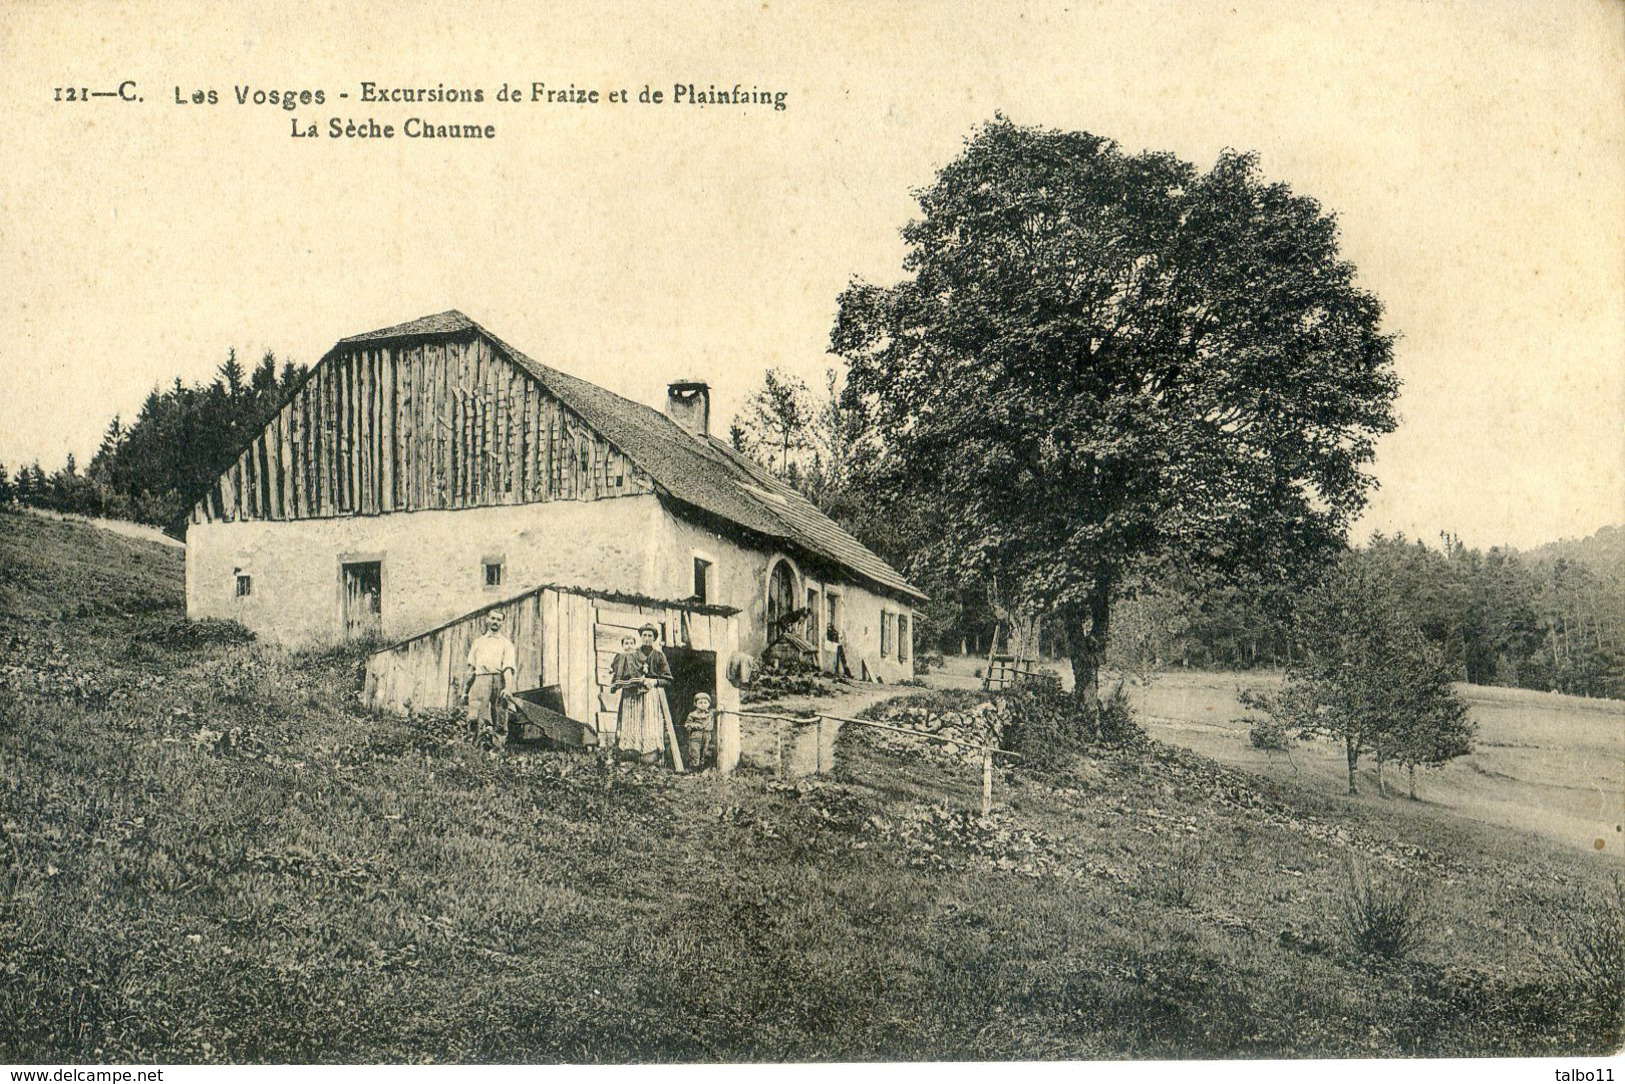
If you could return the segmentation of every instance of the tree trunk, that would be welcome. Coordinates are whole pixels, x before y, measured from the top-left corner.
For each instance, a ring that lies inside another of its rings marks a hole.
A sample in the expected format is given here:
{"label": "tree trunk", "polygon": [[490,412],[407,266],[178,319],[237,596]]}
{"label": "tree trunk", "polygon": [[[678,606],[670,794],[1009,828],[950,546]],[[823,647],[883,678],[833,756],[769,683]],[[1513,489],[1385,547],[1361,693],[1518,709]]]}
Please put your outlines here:
{"label": "tree trunk", "polygon": [[1357,795],[1355,772],[1359,753],[1358,744],[1353,737],[1345,737],[1346,758],[1347,762],[1348,790],[1348,795]]}
{"label": "tree trunk", "polygon": [[1108,585],[1097,584],[1085,606],[1068,606],[1063,615],[1075,685],[1074,696],[1087,716],[1095,721],[1096,738],[1099,737],[1099,692],[1100,670],[1104,662],[1110,619],[1110,593]]}
{"label": "tree trunk", "polygon": [[1409,777],[1409,796],[1412,801],[1417,799],[1415,784],[1416,774],[1416,766],[1412,764],[1408,767]]}

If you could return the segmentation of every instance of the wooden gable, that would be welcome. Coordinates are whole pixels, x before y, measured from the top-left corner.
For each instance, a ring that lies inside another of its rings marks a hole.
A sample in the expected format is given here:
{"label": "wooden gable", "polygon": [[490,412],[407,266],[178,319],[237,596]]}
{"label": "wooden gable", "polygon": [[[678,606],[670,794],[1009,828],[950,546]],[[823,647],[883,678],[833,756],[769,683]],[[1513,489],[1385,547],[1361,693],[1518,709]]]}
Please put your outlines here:
{"label": "wooden gable", "polygon": [[193,509],[190,522],[283,520],[491,506],[559,500],[588,500],[655,492],[651,478],[484,337],[478,333],[450,338],[343,343],[328,355]]}

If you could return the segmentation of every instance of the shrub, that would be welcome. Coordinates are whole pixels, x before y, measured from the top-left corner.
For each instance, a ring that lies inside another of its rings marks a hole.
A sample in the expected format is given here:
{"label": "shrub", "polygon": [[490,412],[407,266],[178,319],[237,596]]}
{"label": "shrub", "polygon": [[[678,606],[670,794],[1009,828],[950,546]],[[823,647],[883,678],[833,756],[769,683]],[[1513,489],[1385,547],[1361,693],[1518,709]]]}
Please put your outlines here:
{"label": "shrub", "polygon": [[1275,719],[1266,718],[1252,720],[1248,733],[1251,744],[1255,748],[1273,752],[1282,752],[1290,750],[1291,738],[1288,728]]}
{"label": "shrub", "polygon": [[1426,942],[1427,928],[1434,916],[1420,882],[1413,878],[1378,879],[1372,876],[1362,863],[1351,858],[1346,867],[1346,887],[1341,903],[1344,929],[1356,954],[1371,962],[1385,964],[1398,962],[1411,955]]}
{"label": "shrub", "polygon": [[1206,876],[1206,848],[1201,840],[1187,838],[1176,842],[1166,863],[1154,868],[1154,882],[1150,887],[1162,901],[1175,908],[1187,908],[1193,905]]}
{"label": "shrub", "polygon": [[230,645],[246,643],[255,640],[255,634],[236,621],[208,618],[192,621],[181,615],[150,620],[146,627],[135,634],[134,641],[180,650],[187,650],[215,644]]}
{"label": "shrub", "polygon": [[364,684],[367,665],[371,656],[389,644],[381,637],[375,635],[345,640],[326,645],[301,648],[290,653],[289,660],[294,668],[315,675],[322,675],[340,680],[346,693],[359,691]]}
{"label": "shrub", "polygon": [[1565,976],[1577,1002],[1578,1015],[1604,1047],[1617,1050],[1625,1040],[1625,882],[1616,874],[1611,889],[1583,897],[1576,907],[1554,908],[1551,914],[1556,925],[1553,941],[1557,958],[1554,972]]}
{"label": "shrub", "polygon": [[1100,706],[1097,712],[1095,730],[1100,740],[1111,745],[1133,745],[1143,740],[1146,733],[1135,718],[1122,684],[1120,684]]}
{"label": "shrub", "polygon": [[1060,771],[1069,764],[1072,754],[1094,742],[1113,745],[1133,745],[1144,739],[1144,732],[1135,718],[1121,684],[1093,714],[1087,713],[1071,693],[1064,691],[1057,675],[1040,673],[1020,682],[1005,693],[1001,704],[1006,719],[1001,746],[1022,756],[1024,766],[1042,771]]}
{"label": "shrub", "polygon": [[1006,692],[1003,699],[1003,708],[1006,719],[1002,737],[1002,747],[1021,756],[1023,767],[1040,771],[1060,771],[1069,763],[1072,755],[1084,747],[1086,726],[1074,697],[1063,691],[1059,677],[1043,673],[1020,683]]}
{"label": "shrub", "polygon": [[944,658],[942,654],[919,653],[915,655],[913,663],[914,675],[923,676],[927,674],[933,669],[942,669],[944,665]]}
{"label": "shrub", "polygon": [[753,683],[741,692],[741,703],[746,705],[766,703],[787,697],[820,697],[833,695],[838,689],[837,680],[814,669],[783,670],[767,669],[758,673]]}

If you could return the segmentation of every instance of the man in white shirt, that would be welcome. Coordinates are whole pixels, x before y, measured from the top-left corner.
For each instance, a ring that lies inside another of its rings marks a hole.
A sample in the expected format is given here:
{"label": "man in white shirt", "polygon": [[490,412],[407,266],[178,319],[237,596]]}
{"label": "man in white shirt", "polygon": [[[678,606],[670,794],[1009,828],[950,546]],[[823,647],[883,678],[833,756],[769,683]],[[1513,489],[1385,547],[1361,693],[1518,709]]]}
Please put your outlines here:
{"label": "man in white shirt", "polygon": [[467,657],[468,675],[465,690],[467,703],[466,718],[470,729],[476,736],[490,730],[494,747],[500,748],[505,745],[507,734],[507,691],[516,673],[516,651],[513,643],[502,632],[505,616],[501,610],[493,610],[486,617],[486,633],[472,642]]}

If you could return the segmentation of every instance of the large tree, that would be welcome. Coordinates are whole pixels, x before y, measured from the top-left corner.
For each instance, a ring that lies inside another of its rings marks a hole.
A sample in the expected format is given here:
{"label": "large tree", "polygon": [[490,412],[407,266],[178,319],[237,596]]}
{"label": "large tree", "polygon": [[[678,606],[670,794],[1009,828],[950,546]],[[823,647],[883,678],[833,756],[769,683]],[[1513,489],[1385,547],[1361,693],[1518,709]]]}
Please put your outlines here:
{"label": "large tree", "polygon": [[1001,117],[982,127],[918,198],[922,215],[903,229],[906,279],[888,288],[856,281],[841,295],[831,348],[849,362],[847,402],[866,424],[864,481],[900,521],[920,524],[908,563],[951,568],[966,578],[995,576],[1032,608],[1062,620],[1081,700],[1094,707],[1113,603],[1136,584],[1171,567],[1283,577],[1306,555],[1338,547],[1367,492],[1375,438],[1394,427],[1391,337],[1379,330],[1381,307],[1339,253],[1337,224],[1314,201],[1261,178],[1255,155],[1226,151],[1205,174],[1168,153],[1129,154],[1099,136],[1018,126]]}

